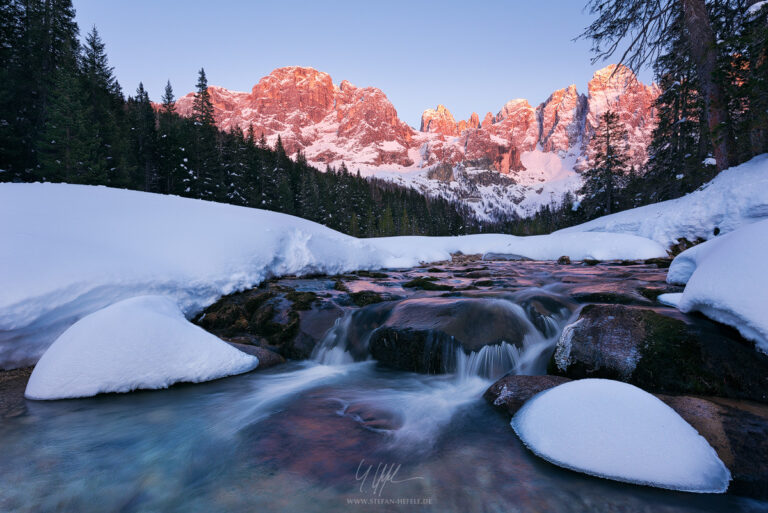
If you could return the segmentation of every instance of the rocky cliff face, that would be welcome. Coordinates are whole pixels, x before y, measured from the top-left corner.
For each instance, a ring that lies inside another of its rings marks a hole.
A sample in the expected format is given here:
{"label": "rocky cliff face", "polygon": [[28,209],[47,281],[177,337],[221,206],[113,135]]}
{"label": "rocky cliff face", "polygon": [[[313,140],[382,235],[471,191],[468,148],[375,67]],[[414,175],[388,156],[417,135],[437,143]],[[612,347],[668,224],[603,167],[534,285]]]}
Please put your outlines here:
{"label": "rocky cliff face", "polygon": [[[540,184],[565,179],[586,167],[595,149],[594,137],[601,114],[610,109],[618,113],[628,130],[627,148],[631,163],[639,168],[645,161],[656,115],[653,104],[659,93],[658,87],[641,84],[628,68],[612,65],[596,72],[588,85],[587,94],[580,94],[574,85],[553,92],[546,101],[535,107],[522,98],[509,101],[495,114],[487,113],[481,122],[478,113],[473,113],[469,119],[457,121],[444,105],[424,111],[419,131],[400,120],[394,107],[381,90],[371,87],[359,88],[345,80],[336,86],[328,74],[306,67],[279,68],[260,80],[249,93],[231,91],[215,86],[209,87],[218,125],[227,131],[239,126],[245,132],[251,125],[256,136],[263,134],[272,145],[279,135],[288,154],[302,151],[309,162],[361,168],[364,172],[429,170],[439,166],[498,172],[511,178],[512,183],[528,187],[540,195]],[[194,94],[190,93],[177,101],[177,111],[183,115],[191,115]],[[524,189],[511,195],[517,197],[529,195]],[[554,199],[553,192],[536,204]],[[579,180],[569,180],[572,191]]]}
{"label": "rocky cliff face", "polygon": [[[310,161],[320,163],[345,162],[370,166],[398,165],[406,167],[414,164],[407,154],[415,132],[399,119],[395,109],[381,90],[369,87],[359,88],[346,81],[334,86],[330,75],[310,68],[288,67],[277,69],[259,81],[250,93],[232,92],[216,86],[209,87],[218,125],[225,131],[238,127],[245,131],[252,125],[257,138],[262,132],[270,143],[274,143],[279,135],[288,154],[303,151]],[[176,106],[180,115],[191,115],[194,96],[191,92],[178,100]]]}
{"label": "rocky cliff face", "polygon": [[[611,65],[597,72],[589,83],[587,95],[580,94],[573,85],[555,92],[539,106],[533,107],[524,98],[508,101],[496,115],[486,114],[482,122],[476,112],[467,120],[456,121],[450,111],[443,105],[424,111],[419,132],[399,120],[393,106],[382,91],[374,87],[359,88],[344,80],[336,86],[329,75],[311,68],[297,67],[279,68],[260,80],[249,93],[229,91],[213,85],[209,88],[219,126],[226,130],[239,127],[245,131],[252,125],[257,136],[262,133],[273,143],[279,134],[288,153],[303,151],[309,161],[326,164],[339,163],[368,167],[428,167],[437,164],[470,163],[510,175],[525,169],[521,156],[536,149],[564,156],[570,154],[579,156],[581,168],[594,149],[591,143],[601,114],[608,109],[616,111],[629,130],[628,146],[633,164],[640,165],[646,160],[646,149],[655,121],[653,103],[659,92],[657,88],[639,83],[628,68]],[[177,101],[177,109],[183,115],[191,115],[193,96],[191,92]]]}

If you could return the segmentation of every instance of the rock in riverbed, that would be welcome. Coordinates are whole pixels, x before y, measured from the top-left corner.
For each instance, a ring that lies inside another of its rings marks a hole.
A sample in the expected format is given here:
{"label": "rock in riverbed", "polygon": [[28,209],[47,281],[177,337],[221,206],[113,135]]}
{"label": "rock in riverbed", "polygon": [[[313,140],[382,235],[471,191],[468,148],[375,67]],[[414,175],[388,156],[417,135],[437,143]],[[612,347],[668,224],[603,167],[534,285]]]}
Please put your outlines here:
{"label": "rock in riverbed", "polygon": [[478,351],[487,345],[497,345],[503,342],[519,346],[532,326],[524,317],[522,309],[508,301],[493,299],[465,298],[421,298],[402,301],[395,305],[385,322],[372,333],[369,345],[370,353],[376,360],[395,368],[417,372],[440,373],[450,371],[457,348],[468,353]]}
{"label": "rock in riverbed", "polygon": [[578,319],[564,329],[556,348],[549,372],[577,379],[591,377],[614,379],[629,383],[654,393],[670,393],[712,395],[768,402],[768,356],[759,353],[736,335],[713,323],[681,316],[676,311],[618,305],[588,305],[582,309]]}

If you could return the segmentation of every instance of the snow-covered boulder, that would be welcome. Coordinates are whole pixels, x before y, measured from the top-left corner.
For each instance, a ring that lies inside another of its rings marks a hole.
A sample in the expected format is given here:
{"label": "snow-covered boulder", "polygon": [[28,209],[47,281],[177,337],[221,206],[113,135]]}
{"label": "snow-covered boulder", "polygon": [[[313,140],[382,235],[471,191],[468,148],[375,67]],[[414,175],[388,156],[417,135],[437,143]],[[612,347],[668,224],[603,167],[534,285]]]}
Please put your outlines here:
{"label": "snow-covered boulder", "polygon": [[684,491],[707,493],[721,493],[726,491],[732,476],[709,443],[672,409],[657,398],[632,385],[615,381],[599,379],[584,379],[563,384],[540,393],[527,402],[513,417],[511,425],[523,442],[537,455],[559,466],[596,476],[626,482]]}
{"label": "snow-covered boulder", "polygon": [[745,227],[692,248],[680,254],[671,264],[667,278],[669,282],[687,284],[677,306],[683,312],[698,311],[714,320],[734,327],[746,338],[755,342],[760,351],[768,353],[768,273],[765,268],[768,255],[768,219]]}
{"label": "snow-covered boulder", "polygon": [[28,399],[55,399],[85,397],[107,392],[127,392],[138,389],[152,389],[165,388],[176,382],[202,382],[252,370],[258,365],[258,359],[234,348],[188,321],[173,300],[159,296],[142,296],[123,301],[98,311],[78,321],[60,336],[44,354],[30,376],[25,395]]}
{"label": "snow-covered boulder", "polygon": [[669,248],[683,237],[689,241],[712,239],[717,233],[724,234],[749,224],[768,218],[768,153],[756,157],[745,163],[725,170],[699,189],[683,197],[636,208],[601,217],[583,224],[567,228],[554,233],[595,232],[610,232],[631,234],[652,239]]}

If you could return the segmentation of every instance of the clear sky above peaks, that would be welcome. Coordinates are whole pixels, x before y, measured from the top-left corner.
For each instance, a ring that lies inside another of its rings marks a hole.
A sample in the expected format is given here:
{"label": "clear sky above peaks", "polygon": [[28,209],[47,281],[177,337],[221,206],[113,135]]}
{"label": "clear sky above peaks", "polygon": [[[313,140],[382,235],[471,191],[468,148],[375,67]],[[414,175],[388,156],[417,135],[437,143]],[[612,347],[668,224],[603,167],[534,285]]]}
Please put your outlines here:
{"label": "clear sky above peaks", "polygon": [[[457,119],[466,119],[475,110],[482,118],[487,111],[495,113],[510,99],[525,98],[536,106],[553,91],[574,83],[582,93],[593,72],[607,63],[590,64],[589,41],[572,41],[591,20],[581,0],[553,0],[547,1],[493,0],[472,2],[401,0],[383,2],[353,1],[260,1],[134,0],[130,2],[107,0],[73,0],[82,36],[95,24],[106,44],[109,59],[126,94],[132,94],[141,80],[154,100],[160,99],[166,80],[170,80],[178,97],[193,90],[199,68],[204,66],[210,83],[234,90],[249,91],[259,79],[277,67],[293,65],[310,66],[330,74],[336,84],[345,79],[356,85],[380,87],[396,108],[401,119],[418,128],[422,111],[443,103]],[[646,70],[639,77],[650,83],[651,73]]]}

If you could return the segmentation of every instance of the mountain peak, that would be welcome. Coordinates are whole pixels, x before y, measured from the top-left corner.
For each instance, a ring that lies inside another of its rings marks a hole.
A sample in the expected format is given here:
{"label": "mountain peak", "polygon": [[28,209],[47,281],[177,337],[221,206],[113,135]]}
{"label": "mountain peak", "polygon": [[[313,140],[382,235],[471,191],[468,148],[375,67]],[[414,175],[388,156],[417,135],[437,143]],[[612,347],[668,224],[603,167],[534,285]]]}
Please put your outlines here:
{"label": "mountain peak", "polygon": [[[289,155],[301,150],[312,163],[338,165],[343,161],[350,165],[395,170],[403,168],[414,169],[440,164],[458,164],[477,165],[504,173],[513,173],[525,170],[524,153],[535,151],[551,152],[559,159],[569,155],[577,156],[582,167],[593,150],[592,142],[601,113],[610,108],[617,111],[630,130],[629,146],[633,165],[642,164],[646,157],[646,149],[655,121],[654,101],[658,93],[658,88],[640,83],[629,69],[623,66],[611,65],[596,71],[588,86],[588,95],[580,94],[574,84],[553,92],[544,103],[535,108],[525,99],[513,99],[504,104],[496,116],[488,112],[481,121],[476,112],[467,120],[456,120],[444,103],[422,113],[420,131],[416,131],[400,120],[394,107],[381,90],[373,87],[358,88],[344,79],[336,86],[328,74],[310,67],[292,66],[278,68],[258,81],[249,94],[210,86],[217,124],[223,129],[246,128],[253,123],[255,134],[263,133],[271,145],[280,136]],[[191,115],[193,98],[191,94],[177,100],[177,111],[183,115]]]}
{"label": "mountain peak", "polygon": [[451,112],[442,104],[438,104],[437,109],[428,109],[423,112],[421,122],[420,131],[423,132],[437,133],[446,136],[453,136],[457,135],[457,124]]}

